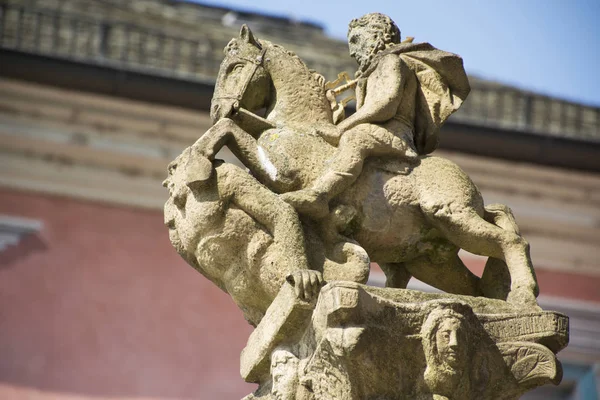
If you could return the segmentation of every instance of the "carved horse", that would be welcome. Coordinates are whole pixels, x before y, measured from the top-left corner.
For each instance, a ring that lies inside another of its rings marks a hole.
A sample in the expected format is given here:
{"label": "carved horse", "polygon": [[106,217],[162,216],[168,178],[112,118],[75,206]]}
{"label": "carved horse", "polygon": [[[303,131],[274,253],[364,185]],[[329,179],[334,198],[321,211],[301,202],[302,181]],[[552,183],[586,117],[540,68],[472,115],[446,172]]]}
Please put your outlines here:
{"label": "carved horse", "polygon": [[[355,210],[351,231],[345,232],[365,248],[372,261],[377,262],[386,274],[387,286],[404,288],[412,276],[446,292],[506,299],[515,305],[537,307],[538,287],[529,254],[529,245],[520,234],[509,209],[501,204],[484,207],[482,196],[470,178],[455,163],[440,157],[422,156],[416,165],[403,165],[398,160],[368,159],[361,175],[354,185],[331,201],[332,215],[348,209]],[[323,170],[336,148],[324,140],[320,134],[333,126],[331,108],[326,96],[322,77],[310,71],[296,55],[268,41],[258,41],[247,27],[243,26],[239,37],[233,39],[225,48],[225,58],[221,65],[211,108],[211,116],[215,124],[192,146],[198,157],[212,161],[220,148],[227,145],[259,181],[277,194],[307,187]],[[482,278],[477,277],[467,269],[457,254],[461,248],[472,253],[489,257]],[[208,167],[204,172],[198,170],[198,179],[206,179],[210,172]],[[250,112],[258,114],[262,109],[264,118],[248,118]],[[498,276],[506,276],[506,281],[500,282]]]}

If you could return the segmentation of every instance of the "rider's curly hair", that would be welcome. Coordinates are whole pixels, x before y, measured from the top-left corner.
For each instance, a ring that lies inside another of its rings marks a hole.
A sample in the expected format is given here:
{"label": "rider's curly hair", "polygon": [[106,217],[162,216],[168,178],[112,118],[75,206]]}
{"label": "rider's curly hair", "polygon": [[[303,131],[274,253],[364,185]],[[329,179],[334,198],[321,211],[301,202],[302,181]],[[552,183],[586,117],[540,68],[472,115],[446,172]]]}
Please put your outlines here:
{"label": "rider's curly hair", "polygon": [[367,27],[380,35],[380,40],[383,46],[393,43],[399,43],[401,32],[393,20],[384,14],[378,13],[369,13],[357,19],[353,19],[349,24],[349,28],[348,32],[357,27]]}
{"label": "rider's curly hair", "polygon": [[378,38],[370,47],[367,61],[359,67],[358,75],[362,74],[368,67],[371,63],[376,54],[394,44],[400,43],[400,30],[392,19],[385,15],[380,13],[369,13],[357,19],[353,19],[349,24],[348,35],[354,29],[360,27],[364,27],[378,35]]}

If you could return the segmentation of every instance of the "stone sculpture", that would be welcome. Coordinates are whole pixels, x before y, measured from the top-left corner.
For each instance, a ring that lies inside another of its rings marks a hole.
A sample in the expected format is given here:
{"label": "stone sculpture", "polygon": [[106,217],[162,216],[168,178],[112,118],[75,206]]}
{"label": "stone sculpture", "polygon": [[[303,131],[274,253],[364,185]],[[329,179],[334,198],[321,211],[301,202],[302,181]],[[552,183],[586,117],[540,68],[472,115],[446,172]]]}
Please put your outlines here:
{"label": "stone sculpture", "polygon": [[[246,399],[419,399],[491,399],[516,399],[525,392],[540,385],[560,382],[562,375],[560,364],[554,355],[568,343],[568,320],[566,316],[553,312],[519,310],[503,300],[459,295],[431,294],[405,289],[378,288],[351,282],[331,282],[322,289],[318,301],[307,302],[297,299],[290,284],[283,287],[261,323],[251,335],[241,357],[241,373],[247,381],[260,383],[259,390]],[[285,367],[278,364],[286,354]],[[280,377],[285,370],[286,380]]]}
{"label": "stone sculpture", "polygon": [[[191,151],[189,147],[169,165],[167,178],[163,184],[168,188],[170,196],[165,206],[165,223],[169,229],[170,240],[177,251],[187,262],[223,290],[230,294],[249,322],[254,325],[258,324],[286,279],[293,281],[299,298],[310,299],[318,293],[324,277],[328,280],[350,279],[359,282],[367,282],[370,261],[365,251],[359,246],[349,241],[341,241],[327,247],[318,237],[316,229],[307,224],[303,228],[293,208],[263,186],[242,169],[231,164],[216,162],[213,174],[210,179],[190,185],[186,184],[186,171],[195,166],[190,157]],[[304,236],[311,251],[305,252]],[[309,266],[319,266],[309,270]]]}
{"label": "stone sculpture", "polygon": [[[355,81],[342,74],[336,82],[328,82],[285,48],[255,37],[247,26],[226,47],[211,106],[213,126],[171,164],[165,184],[171,196],[165,206],[165,219],[174,248],[191,265],[231,296],[255,329],[242,356],[242,377],[261,386],[250,398],[279,399],[513,399],[537,385],[560,381],[560,365],[554,355],[568,343],[568,319],[560,314],[541,311],[536,302],[538,290],[528,248],[508,207],[501,205],[486,205],[471,179],[453,162],[429,155],[437,146],[440,127],[470,93],[461,58],[423,43],[401,42],[399,29],[386,15],[370,13],[350,23],[349,48],[359,65]],[[468,271],[456,253],[461,249],[489,257],[481,279]],[[386,289],[366,287],[370,262],[378,262],[386,275]],[[448,293],[441,295],[428,295],[404,289],[412,276]],[[343,90],[356,88],[357,112],[344,119],[345,101],[336,101]],[[222,146],[228,146],[252,174],[215,158]]]}

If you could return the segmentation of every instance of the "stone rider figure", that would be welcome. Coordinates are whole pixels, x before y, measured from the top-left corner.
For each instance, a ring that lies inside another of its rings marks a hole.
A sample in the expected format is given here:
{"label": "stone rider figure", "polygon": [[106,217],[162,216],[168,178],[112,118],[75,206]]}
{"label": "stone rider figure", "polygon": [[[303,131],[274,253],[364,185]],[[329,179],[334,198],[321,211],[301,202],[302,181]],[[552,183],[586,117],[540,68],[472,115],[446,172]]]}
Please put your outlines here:
{"label": "stone rider figure", "polygon": [[427,154],[437,146],[437,135],[440,126],[450,114],[456,110],[469,92],[469,86],[460,57],[434,48],[427,43],[415,44],[407,42],[400,43],[400,30],[390,18],[382,14],[372,13],[350,22],[348,35],[350,55],[358,62],[356,97],[356,112],[331,129],[324,129],[320,132],[326,141],[339,145],[326,170],[306,189],[283,194],[282,198],[295,207],[297,211],[317,219],[324,217],[329,213],[328,202],[349,187],[360,176],[365,158],[372,156],[388,156],[397,157],[411,163],[418,163],[418,154]]}

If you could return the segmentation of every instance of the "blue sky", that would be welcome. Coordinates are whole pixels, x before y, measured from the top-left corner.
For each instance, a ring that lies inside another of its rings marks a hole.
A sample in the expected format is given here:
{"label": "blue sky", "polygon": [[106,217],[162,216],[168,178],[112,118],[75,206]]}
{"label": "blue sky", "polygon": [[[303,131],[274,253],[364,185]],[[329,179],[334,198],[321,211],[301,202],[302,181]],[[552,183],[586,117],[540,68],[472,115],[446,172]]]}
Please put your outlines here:
{"label": "blue sky", "polygon": [[383,12],[394,19],[402,31],[402,36],[414,36],[416,41],[426,41],[441,49],[460,54],[469,73],[525,89],[600,107],[600,0],[437,0],[355,0],[339,1],[297,0],[293,1],[259,0],[210,0],[211,4],[296,18],[322,24],[331,36],[345,39],[348,21],[369,12]]}

